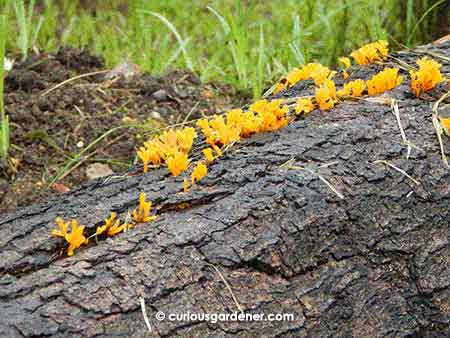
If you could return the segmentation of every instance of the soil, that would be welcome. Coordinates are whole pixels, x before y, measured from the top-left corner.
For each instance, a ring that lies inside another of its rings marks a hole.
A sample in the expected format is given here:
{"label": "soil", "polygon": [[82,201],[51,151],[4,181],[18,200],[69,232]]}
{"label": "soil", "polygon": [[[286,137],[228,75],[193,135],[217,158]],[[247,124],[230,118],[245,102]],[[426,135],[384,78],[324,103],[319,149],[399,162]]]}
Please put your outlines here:
{"label": "soil", "polygon": [[[34,55],[21,63],[16,63],[5,79],[5,106],[10,119],[11,138],[10,159],[0,163],[0,213],[33,203],[52,194],[66,192],[88,180],[87,169],[95,170],[99,163],[105,164],[115,173],[120,173],[136,162],[136,149],[149,137],[166,127],[242,105],[248,98],[228,86],[202,83],[195,74],[183,71],[175,71],[158,78],[138,71],[134,76],[125,77],[122,72],[107,73],[102,58],[87,52],[64,47],[55,55],[46,54]],[[93,72],[97,74],[70,81],[65,84],[61,83],[76,76]],[[57,89],[49,90],[60,84]],[[85,151],[91,143],[95,143]]]}

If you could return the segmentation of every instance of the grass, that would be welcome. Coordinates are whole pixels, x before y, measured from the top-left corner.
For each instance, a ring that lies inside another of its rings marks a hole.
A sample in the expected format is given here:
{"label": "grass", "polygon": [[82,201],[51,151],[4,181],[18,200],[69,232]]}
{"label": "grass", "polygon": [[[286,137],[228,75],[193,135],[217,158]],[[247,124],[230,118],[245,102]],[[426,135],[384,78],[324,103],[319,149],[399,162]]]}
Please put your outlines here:
{"label": "grass", "polygon": [[2,13],[0,16],[0,159],[6,160],[8,153],[10,143],[9,120],[8,116],[6,114],[4,103],[4,77],[5,69],[4,71],[5,55],[5,48],[7,33],[7,15]]}
{"label": "grass", "polygon": [[16,21],[18,26],[18,34],[17,44],[20,49],[22,56],[22,60],[25,60],[31,47],[35,44],[41,27],[43,23],[44,18],[41,16],[38,17],[38,22],[35,24],[33,24],[33,17],[35,4],[35,0],[30,0],[28,4],[28,10],[25,5],[24,0],[13,0],[12,2],[15,14]]}
{"label": "grass", "polygon": [[264,88],[292,68],[309,61],[318,61],[326,65],[334,64],[338,57],[365,43],[379,39],[389,39],[394,48],[404,45],[411,46],[419,42],[430,41],[441,16],[449,13],[442,13],[446,0],[339,0],[285,0],[280,2],[266,1],[245,3],[237,0],[199,0],[195,1],[172,0],[160,1],[128,0],[97,1],[95,8],[82,8],[77,0],[44,0],[35,8],[32,16],[34,1],[30,1],[26,12],[23,0],[13,0],[15,11],[15,25],[19,33],[17,41],[14,34],[9,34],[8,50],[18,50],[24,57],[34,44],[47,51],[54,51],[62,45],[85,46],[104,56],[109,67],[128,57],[152,74],[160,74],[173,69],[188,69],[197,73],[203,81],[216,81],[230,84],[241,90],[252,91],[254,97],[259,97]]}

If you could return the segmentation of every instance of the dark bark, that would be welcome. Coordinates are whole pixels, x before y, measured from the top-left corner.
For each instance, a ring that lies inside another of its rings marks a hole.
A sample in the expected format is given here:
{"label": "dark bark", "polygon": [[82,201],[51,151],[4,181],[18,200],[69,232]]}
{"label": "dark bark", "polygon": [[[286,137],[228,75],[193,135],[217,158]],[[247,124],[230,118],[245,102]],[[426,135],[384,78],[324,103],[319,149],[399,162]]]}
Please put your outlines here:
{"label": "dark bark", "polygon": [[[209,173],[198,186],[187,193],[180,193],[183,178],[170,178],[165,169],[97,181],[54,199],[2,217],[0,224],[0,337],[149,337],[138,300],[144,296],[154,336],[175,337],[448,337],[450,333],[450,206],[449,171],[443,164],[431,119],[430,105],[443,92],[441,87],[419,99],[410,96],[407,78],[401,86],[385,95],[398,99],[402,126],[409,141],[416,146],[408,160],[397,122],[388,105],[361,101],[340,103],[334,110],[324,113],[315,112],[277,132],[260,134],[242,142],[209,167]],[[91,234],[111,211],[123,213],[136,206],[138,193],[145,191],[159,209],[159,217],[154,223],[138,225],[130,232],[80,248],[73,257],[57,256],[63,244],[49,235],[56,217],[77,218]],[[247,313],[295,313],[295,321],[269,322],[220,322],[216,324],[192,322],[156,321],[154,316],[157,311],[168,313],[227,313],[238,310],[216,267],[230,285],[238,302]],[[345,196],[342,200],[314,174],[278,168],[292,157],[300,165],[315,170]],[[382,66],[375,65],[352,70],[355,77],[366,77]],[[421,48],[449,56],[450,42]],[[396,170],[373,161],[387,160],[419,181],[419,186]],[[399,53],[398,57],[411,64],[419,54]],[[291,96],[311,92],[298,86],[287,94]],[[450,63],[440,60],[447,77],[450,72]],[[445,149],[449,147],[450,141],[444,138]]]}

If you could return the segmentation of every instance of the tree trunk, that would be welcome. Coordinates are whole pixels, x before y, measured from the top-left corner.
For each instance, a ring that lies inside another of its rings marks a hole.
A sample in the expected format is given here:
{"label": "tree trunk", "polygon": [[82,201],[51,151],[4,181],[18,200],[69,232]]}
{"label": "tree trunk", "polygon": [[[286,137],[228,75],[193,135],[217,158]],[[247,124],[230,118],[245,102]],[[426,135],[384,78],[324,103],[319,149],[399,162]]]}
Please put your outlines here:
{"label": "tree trunk", "polygon": [[[344,101],[332,110],[322,113],[317,111],[276,132],[259,134],[236,145],[210,166],[208,175],[187,193],[181,192],[183,179],[170,177],[165,168],[142,174],[139,168],[123,176],[99,180],[46,202],[3,216],[0,222],[0,337],[255,337],[450,337],[450,200],[449,171],[441,159],[439,143],[432,123],[430,106],[446,90],[443,85],[418,99],[410,95],[409,82],[405,73],[404,84],[381,97],[397,99],[401,125],[412,148],[408,159],[408,148],[402,140],[399,124],[390,106],[379,101]],[[112,210],[122,215],[136,207],[138,196],[143,190],[158,209],[159,218],[153,223],[137,225],[132,231],[82,247],[71,257],[59,254],[64,244],[50,235],[56,217],[77,218],[91,235]],[[187,313],[229,314],[241,309],[247,314],[293,314],[293,320],[275,321],[220,321],[156,320],[155,314],[161,310],[166,316]],[[448,42],[394,55],[410,65],[426,51],[449,56],[450,46]],[[384,66],[373,65],[351,68],[352,77],[366,78]],[[297,85],[283,97],[310,94],[313,88]],[[282,165],[291,159],[307,170],[294,170]],[[141,305],[143,299],[147,314],[152,333],[145,323]],[[450,63],[439,58],[447,77],[450,72]],[[444,137],[444,148],[448,149],[450,141]],[[448,108],[448,100],[439,106]]]}

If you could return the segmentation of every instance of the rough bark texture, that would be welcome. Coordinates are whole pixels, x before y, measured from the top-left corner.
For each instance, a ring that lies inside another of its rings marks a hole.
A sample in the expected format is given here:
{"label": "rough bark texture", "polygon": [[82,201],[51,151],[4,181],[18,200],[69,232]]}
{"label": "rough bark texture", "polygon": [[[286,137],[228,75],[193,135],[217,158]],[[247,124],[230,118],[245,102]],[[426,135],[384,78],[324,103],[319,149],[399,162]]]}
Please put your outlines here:
{"label": "rough bark texture", "polygon": [[[401,123],[409,140],[413,145],[410,158],[406,159],[407,148],[402,141],[397,121],[388,105],[363,101],[342,103],[327,113],[315,112],[277,132],[260,134],[242,142],[209,167],[209,173],[198,186],[181,194],[182,178],[169,177],[166,169],[100,180],[52,200],[2,217],[0,224],[0,336],[5,337],[307,337],[450,337],[450,331],[450,173],[441,160],[438,141],[431,120],[430,106],[442,93],[442,87],[420,100],[411,96],[406,78],[404,84],[383,96],[398,99]],[[112,210],[122,214],[135,206],[140,191],[145,191],[159,209],[157,222],[139,225],[130,232],[83,247],[72,258],[58,255],[63,243],[49,236],[55,217],[77,218],[91,233]],[[238,310],[232,294],[247,313],[294,313],[295,321],[217,322],[155,321],[155,313],[229,313]],[[331,183],[345,198],[341,200],[318,176],[305,170],[287,170],[279,166],[294,157],[297,164],[313,170]],[[383,66],[354,67],[352,77],[367,77]],[[421,48],[448,57],[450,42]],[[149,334],[138,301],[144,297],[153,332]],[[419,181],[418,185],[398,171],[380,164],[375,160],[387,160]],[[282,95],[291,96],[309,94],[313,88],[300,85]],[[395,55],[411,65],[420,54],[408,52]],[[450,72],[450,63],[440,59],[447,77]],[[227,289],[222,277],[229,283],[232,293]],[[445,148],[450,147],[450,140],[444,139]],[[448,101],[440,105],[448,110]]]}

